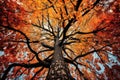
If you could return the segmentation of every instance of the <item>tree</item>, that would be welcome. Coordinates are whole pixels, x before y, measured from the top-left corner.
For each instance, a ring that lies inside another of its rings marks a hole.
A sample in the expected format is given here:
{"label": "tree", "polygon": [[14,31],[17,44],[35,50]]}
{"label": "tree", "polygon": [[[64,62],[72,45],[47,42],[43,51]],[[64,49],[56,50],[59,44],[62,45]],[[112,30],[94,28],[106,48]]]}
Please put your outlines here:
{"label": "tree", "polygon": [[[53,80],[85,80],[106,79],[113,80],[120,79],[119,77],[120,63],[118,58],[120,57],[119,52],[119,48],[120,44],[119,43],[120,37],[119,32],[120,34],[119,25],[120,27],[119,18],[119,1],[112,0],[108,1],[104,0],[50,0],[43,0],[45,1],[39,0],[38,1],[32,0],[6,0],[4,1],[0,0],[0,11],[1,9],[0,16],[1,14],[0,21],[0,42],[3,46],[0,46],[0,50],[4,51],[4,55],[0,56],[1,64],[1,80],[10,79],[15,79],[36,80],[40,79]],[[116,75],[116,77],[113,76]]]}

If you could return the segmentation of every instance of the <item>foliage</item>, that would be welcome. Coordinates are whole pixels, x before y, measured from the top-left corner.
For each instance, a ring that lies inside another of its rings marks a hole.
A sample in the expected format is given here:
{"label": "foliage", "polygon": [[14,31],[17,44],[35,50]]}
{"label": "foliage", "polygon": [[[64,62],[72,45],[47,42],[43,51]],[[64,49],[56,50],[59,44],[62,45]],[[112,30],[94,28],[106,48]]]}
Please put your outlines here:
{"label": "foliage", "polygon": [[[62,54],[64,57],[65,62],[67,62],[72,76],[77,80],[88,79],[93,80],[97,79],[116,80],[120,79],[119,75],[120,73],[120,48],[119,50],[120,45],[119,40],[120,42],[120,13],[119,6],[120,1],[116,0],[43,0],[0,0],[0,57],[0,75],[1,79],[14,79],[37,80],[41,78],[44,80],[50,67],[53,58],[55,46],[55,42],[58,36],[60,42],[59,46],[62,46]],[[1,55],[3,51],[4,55]]]}

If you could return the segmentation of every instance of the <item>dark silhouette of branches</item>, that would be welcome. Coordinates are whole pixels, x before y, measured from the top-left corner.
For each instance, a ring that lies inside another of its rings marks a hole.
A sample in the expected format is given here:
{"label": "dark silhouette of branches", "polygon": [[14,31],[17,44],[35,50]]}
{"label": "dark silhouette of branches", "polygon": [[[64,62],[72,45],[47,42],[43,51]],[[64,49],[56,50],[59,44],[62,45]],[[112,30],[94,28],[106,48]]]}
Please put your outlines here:
{"label": "dark silhouette of branches", "polygon": [[55,34],[51,31],[45,28],[40,26],[41,25],[33,24],[32,25],[42,29],[48,32],[54,36],[55,38]]}
{"label": "dark silhouette of branches", "polygon": [[[79,21],[76,14],[71,14],[70,10],[72,10],[76,12],[80,12],[83,14],[79,17],[84,17],[91,11],[99,4],[101,0],[96,0],[89,5],[89,2],[88,5],[84,8],[80,9],[83,4],[83,0],[68,0],[71,2],[67,2],[67,0],[61,0],[61,2],[63,6],[62,7],[58,7],[54,4],[58,3],[59,0],[53,0],[55,1],[49,0],[47,0],[48,3],[41,2],[42,6],[43,4],[44,6],[41,12],[43,11],[43,13],[40,14],[41,18],[37,17],[37,23],[30,23],[32,27],[38,27],[35,29],[39,29],[40,31],[40,40],[35,40],[31,41],[31,38],[30,38],[22,31],[14,27],[13,27],[8,18],[10,16],[5,17],[7,20],[7,25],[0,24],[0,27],[9,30],[13,31],[17,33],[18,33],[24,37],[24,40],[6,40],[2,41],[4,42],[25,43],[31,54],[32,53],[33,55],[29,61],[26,63],[13,63],[7,66],[9,67],[5,70],[3,75],[1,79],[4,80],[5,80],[7,76],[11,69],[19,66],[20,67],[17,71],[15,75],[17,76],[17,75],[20,70],[20,69],[25,68],[25,70],[39,67],[41,68],[37,71],[35,73],[32,77],[31,80],[34,80],[37,75],[41,72],[42,72],[44,68],[52,69],[56,69],[62,66],[63,67],[59,69],[66,69],[65,71],[66,74],[68,66],[66,66],[66,62],[68,64],[72,64],[77,72],[81,78],[87,80],[84,73],[79,67],[81,65],[86,67],[87,68],[92,68],[87,66],[83,63],[83,65],[79,60],[84,57],[93,53],[96,52],[100,59],[103,64],[105,64],[100,55],[99,56],[99,52],[104,51],[106,51],[106,47],[116,45],[114,44],[118,44],[118,42],[112,42],[105,40],[100,40],[95,42],[92,39],[93,42],[86,41],[86,43],[84,44],[90,43],[92,44],[88,44],[89,50],[89,51],[84,52],[84,49],[77,52],[81,52],[79,53],[75,53],[74,49],[72,49],[72,47],[77,49],[76,46],[75,46],[71,44],[75,44],[82,43],[81,35],[85,35],[92,34],[92,38],[91,36],[90,39],[97,38],[101,36],[98,36],[99,32],[106,32],[108,27],[104,26],[102,20],[101,23],[97,25],[99,26],[94,26],[96,27],[95,29],[88,32],[82,32],[78,27],[82,25],[79,25]],[[48,9],[49,9],[51,8],[56,12],[52,15],[56,14],[59,15],[59,18],[57,18],[53,16],[51,18],[51,14]],[[41,49],[34,50],[31,44],[34,43],[39,44],[39,48]],[[35,63],[29,63],[29,62],[33,60],[34,59],[38,61]],[[92,15],[85,23],[86,24],[92,19]],[[39,58],[43,56],[40,55],[47,52],[47,56],[46,53],[44,58]],[[20,75],[24,74],[24,71],[20,73]],[[56,66],[52,68],[52,64]],[[73,8],[67,8],[70,6],[67,5],[69,5]],[[52,73],[51,77],[55,76]],[[0,32],[5,31],[1,29]],[[57,66],[54,64],[58,64],[60,66]],[[56,73],[59,72],[61,71],[56,71]],[[45,37],[42,39],[43,35]],[[47,12],[44,13],[44,10],[45,11]],[[117,35],[119,34],[115,34],[113,35]],[[68,73],[70,76],[69,72],[68,70]],[[69,16],[72,15],[72,17]],[[85,26],[84,24],[83,28]],[[88,39],[88,38],[89,37],[85,38]],[[50,44],[47,43],[51,42],[50,43]],[[50,72],[49,70],[48,74]],[[93,72],[94,74],[96,73],[94,72]],[[66,76],[69,77],[68,75]],[[50,55],[49,53],[50,51]],[[61,58],[61,62],[60,60]]]}
{"label": "dark silhouette of branches", "polygon": [[24,64],[14,63],[10,65],[9,66],[4,73],[1,79],[1,80],[5,80],[5,78],[6,78],[8,73],[11,69],[12,68],[18,66],[26,68],[33,68],[43,66],[43,65],[38,62],[39,63],[30,64],[26,64],[22,63]]}
{"label": "dark silhouette of branches", "polygon": [[9,26],[0,25],[1,26],[10,30],[12,30],[18,32],[25,37],[27,42],[26,43],[30,51],[34,54],[35,54],[38,61],[43,63],[45,63],[41,61],[43,60],[40,60],[39,56],[38,58],[38,53],[32,49],[30,45],[29,38],[21,31],[16,29]]}
{"label": "dark silhouette of branches", "polygon": [[78,55],[76,58],[73,59],[76,60],[81,57],[84,57],[94,52],[96,52],[103,51],[101,50],[108,46],[110,46],[114,44],[117,44],[119,42],[115,42],[110,44],[109,44],[102,47],[98,49],[96,49],[86,53]]}
{"label": "dark silhouette of branches", "polygon": [[106,27],[100,29],[98,29],[88,32],[82,32],[78,31],[72,34],[66,36],[69,37],[74,36],[78,34],[82,34],[80,35],[84,34],[82,35],[87,34],[95,34],[99,32],[104,30]]}
{"label": "dark silhouette of branches", "polygon": [[54,47],[51,46],[44,43],[41,43],[42,46],[51,50],[55,49],[54,48]]}
{"label": "dark silhouette of branches", "polygon": [[87,10],[81,15],[84,16],[94,8],[100,1],[101,0],[96,0],[93,4],[91,8],[90,9],[88,8],[85,9],[89,9]]}
{"label": "dark silhouette of branches", "polygon": [[59,45],[61,46],[66,38],[66,34],[68,30],[72,24],[73,23],[76,21],[73,17],[71,20],[70,19],[67,25],[66,25],[63,31],[63,37],[60,44]]}
{"label": "dark silhouette of branches", "polygon": [[38,73],[40,73],[44,68],[43,66],[41,69],[37,71],[31,79],[31,80],[35,80],[34,79]]}
{"label": "dark silhouette of branches", "polygon": [[75,11],[78,11],[80,5],[82,1],[83,0],[77,0],[77,3],[75,7]]}

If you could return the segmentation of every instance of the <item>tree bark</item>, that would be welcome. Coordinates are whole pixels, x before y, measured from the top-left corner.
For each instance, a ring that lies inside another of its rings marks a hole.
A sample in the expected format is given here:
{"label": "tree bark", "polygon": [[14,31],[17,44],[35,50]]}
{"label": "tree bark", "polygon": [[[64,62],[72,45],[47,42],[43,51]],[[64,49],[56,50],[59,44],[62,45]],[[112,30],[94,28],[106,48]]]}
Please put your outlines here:
{"label": "tree bark", "polygon": [[52,62],[47,75],[46,80],[76,80],[71,76],[67,63],[65,63],[62,53],[62,47],[58,44],[60,43],[59,39],[56,39],[54,49],[53,61]]}

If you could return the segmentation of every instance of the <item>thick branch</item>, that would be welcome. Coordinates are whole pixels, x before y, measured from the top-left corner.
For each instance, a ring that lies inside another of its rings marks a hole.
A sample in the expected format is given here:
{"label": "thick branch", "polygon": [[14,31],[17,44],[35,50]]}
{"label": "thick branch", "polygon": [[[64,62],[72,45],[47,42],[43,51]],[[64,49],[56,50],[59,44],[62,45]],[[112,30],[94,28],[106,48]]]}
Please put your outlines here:
{"label": "thick branch", "polygon": [[82,1],[83,0],[77,0],[77,3],[75,7],[75,11],[78,11],[80,5]]}
{"label": "thick branch", "polygon": [[76,32],[76,34],[89,34],[94,33],[95,34],[105,29],[106,28],[100,28],[102,29],[97,29],[90,32]]}
{"label": "thick branch", "polygon": [[73,19],[69,20],[68,24],[66,25],[63,31],[63,37],[61,43],[59,45],[61,46],[66,38],[66,34],[72,23],[76,21],[75,18],[71,18]]}
{"label": "thick branch", "polygon": [[[9,71],[14,67],[18,66],[26,68],[33,68],[43,66],[43,65],[39,63],[29,64],[24,64],[14,63],[10,65],[9,66],[5,72],[4,73],[1,79],[1,80],[5,80],[5,78],[6,78]],[[47,65],[46,67],[48,67]]]}
{"label": "thick branch", "polygon": [[43,65],[47,65],[50,64],[43,61],[39,58],[38,53],[31,48],[29,39],[26,34],[21,31],[8,26],[6,26],[0,25],[0,27],[7,28],[7,29],[15,31],[19,33],[24,36],[27,42],[26,43],[30,51],[34,54],[35,54],[37,60]]}
{"label": "thick branch", "polygon": [[12,68],[18,66],[26,68],[34,68],[42,66],[43,67],[49,68],[52,60],[50,59],[49,58],[54,54],[52,54],[50,55],[46,58],[43,60],[49,63],[48,65],[44,64],[41,63],[41,62],[30,64],[23,64],[25,63],[22,64],[18,63],[14,63],[10,65],[9,66],[5,71],[1,79],[1,80],[5,80],[7,76],[7,75]]}
{"label": "thick branch", "polygon": [[[71,45],[69,44],[80,42],[80,39],[71,37],[69,39],[68,37],[68,41],[67,39],[63,44],[64,45]],[[69,42],[69,40],[70,40],[70,41]]]}
{"label": "thick branch", "polygon": [[81,77],[82,75],[83,77],[83,73],[79,70],[77,63],[76,65],[73,60],[70,60],[66,58],[64,58],[65,62],[69,63],[74,65],[78,71]]}
{"label": "thick branch", "polygon": [[67,36],[68,37],[69,37],[79,34],[95,34],[105,29],[105,26],[104,28],[98,29],[88,32],[82,32],[78,31],[74,33]]}
{"label": "thick branch", "polygon": [[53,53],[46,58],[43,60],[50,62],[51,64],[51,59],[48,59],[53,56]]}
{"label": "thick branch", "polygon": [[114,42],[114,43],[106,45],[98,49],[93,50],[84,54],[81,54],[79,55],[75,58],[74,59],[75,62],[78,58],[87,56],[88,55],[92,53],[101,51],[103,49],[108,46],[110,46],[114,44],[117,44],[119,42]]}
{"label": "thick branch", "polygon": [[[27,43],[27,41],[21,40],[5,40],[2,42],[12,42],[23,43]],[[39,41],[31,41],[28,43],[39,43]]]}
{"label": "thick branch", "polygon": [[54,48],[54,47],[51,46],[44,43],[41,43],[42,46],[51,50],[55,49]]}
{"label": "thick branch", "polygon": [[40,50],[38,53],[38,54],[43,52],[52,51],[51,49],[43,49],[45,50]]}
{"label": "thick branch", "polygon": [[41,69],[37,71],[31,79],[31,80],[35,80],[34,79],[38,73],[39,74],[44,68],[43,66]]}
{"label": "thick branch", "polygon": [[0,25],[3,26],[5,28],[15,31],[19,33],[24,36],[27,42],[26,43],[30,51],[34,54],[35,54],[38,61],[41,61],[38,56],[37,52],[35,51],[31,48],[29,39],[26,34],[21,31],[8,26],[6,26]]}

